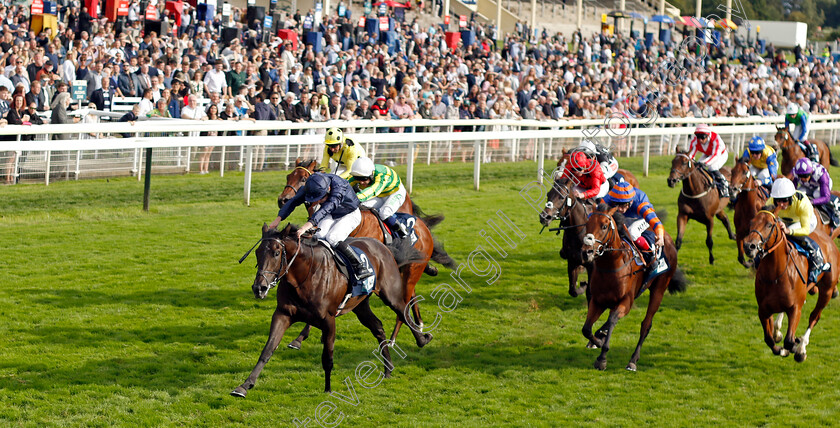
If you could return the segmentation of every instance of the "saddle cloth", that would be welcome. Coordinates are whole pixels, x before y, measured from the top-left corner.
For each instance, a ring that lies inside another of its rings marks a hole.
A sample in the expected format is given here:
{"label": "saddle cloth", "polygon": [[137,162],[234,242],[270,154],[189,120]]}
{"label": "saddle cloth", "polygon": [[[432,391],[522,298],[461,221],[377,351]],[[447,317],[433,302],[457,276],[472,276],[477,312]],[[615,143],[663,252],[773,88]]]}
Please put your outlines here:
{"label": "saddle cloth", "polygon": [[[352,264],[342,255],[338,252],[334,251],[327,241],[319,240],[319,242],[327,248],[331,253],[339,270],[344,276],[348,278],[348,283],[350,284],[352,297],[364,295],[368,295],[373,291],[376,280],[376,274],[357,282],[355,274],[352,268]],[[369,258],[362,250],[350,244],[350,248],[354,251],[365,266],[372,271],[374,270]]]}
{"label": "saddle cloth", "polygon": [[418,240],[418,238],[415,232],[414,227],[416,223],[416,218],[409,214],[396,212],[394,216],[397,222],[405,227],[408,232],[408,236],[412,245],[415,245]]}

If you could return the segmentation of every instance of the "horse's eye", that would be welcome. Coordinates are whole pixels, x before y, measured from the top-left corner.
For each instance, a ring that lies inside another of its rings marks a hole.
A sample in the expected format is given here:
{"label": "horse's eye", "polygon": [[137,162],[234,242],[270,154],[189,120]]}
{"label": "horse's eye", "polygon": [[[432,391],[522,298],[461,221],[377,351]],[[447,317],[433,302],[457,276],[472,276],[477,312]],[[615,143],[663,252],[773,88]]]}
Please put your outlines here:
{"label": "horse's eye", "polygon": [[275,258],[280,256],[281,252],[280,254],[280,251],[274,251],[274,256]]}
{"label": "horse's eye", "polygon": [[305,183],[306,181],[306,177],[304,177],[301,179],[301,183]]}
{"label": "horse's eye", "polygon": [[550,201],[548,201],[545,206],[546,209],[552,209],[553,207],[553,203]]}
{"label": "horse's eye", "polygon": [[607,225],[605,224],[601,226],[602,230],[607,230]]}

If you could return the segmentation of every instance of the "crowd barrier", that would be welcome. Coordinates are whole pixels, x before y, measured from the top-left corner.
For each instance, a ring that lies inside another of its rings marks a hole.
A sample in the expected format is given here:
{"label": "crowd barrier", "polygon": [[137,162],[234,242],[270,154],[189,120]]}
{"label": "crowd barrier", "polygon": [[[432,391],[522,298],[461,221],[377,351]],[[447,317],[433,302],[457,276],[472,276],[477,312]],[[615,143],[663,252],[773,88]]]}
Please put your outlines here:
{"label": "crowd barrier", "polygon": [[[336,121],[296,123],[284,121],[192,121],[175,119],[143,122],[20,126],[0,127],[0,139],[15,139],[0,142],[0,175],[12,173],[15,182],[44,182],[95,177],[136,176],[139,181],[143,169],[145,148],[153,148],[152,173],[187,173],[197,170],[198,158],[209,150],[211,170],[221,175],[230,170],[245,171],[244,202],[249,204],[251,173],[267,169],[283,170],[291,168],[297,158],[318,160],[323,153],[323,134],[327,128],[340,127],[377,162],[392,165],[407,165],[406,187],[412,191],[415,163],[472,162],[474,166],[474,189],[480,189],[481,164],[491,162],[536,161],[536,170],[543,168],[545,159],[558,159],[561,151],[578,145],[585,138],[597,139],[619,156],[644,156],[644,175],[648,174],[649,156],[671,154],[678,145],[685,146],[698,123],[710,123],[727,144],[731,153],[740,154],[753,135],[760,135],[770,140],[784,117],[721,118],[661,118],[655,121],[640,119],[613,120],[605,126],[604,119],[546,121],[524,120],[462,120]],[[811,117],[811,136],[834,146],[840,124],[840,115],[816,115]],[[398,132],[380,132],[385,128]],[[27,136],[33,136],[34,140],[26,141]]]}

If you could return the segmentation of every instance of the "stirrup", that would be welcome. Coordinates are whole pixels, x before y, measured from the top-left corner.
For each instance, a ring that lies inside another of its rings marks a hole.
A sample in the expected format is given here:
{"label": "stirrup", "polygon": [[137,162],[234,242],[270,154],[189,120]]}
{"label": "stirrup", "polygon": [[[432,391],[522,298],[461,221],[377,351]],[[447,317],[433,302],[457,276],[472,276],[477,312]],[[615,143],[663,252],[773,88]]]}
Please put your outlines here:
{"label": "stirrup", "polygon": [[337,317],[339,316],[341,312],[344,308],[347,302],[351,297],[353,293],[350,293],[346,294],[342,302],[339,306],[335,315]]}

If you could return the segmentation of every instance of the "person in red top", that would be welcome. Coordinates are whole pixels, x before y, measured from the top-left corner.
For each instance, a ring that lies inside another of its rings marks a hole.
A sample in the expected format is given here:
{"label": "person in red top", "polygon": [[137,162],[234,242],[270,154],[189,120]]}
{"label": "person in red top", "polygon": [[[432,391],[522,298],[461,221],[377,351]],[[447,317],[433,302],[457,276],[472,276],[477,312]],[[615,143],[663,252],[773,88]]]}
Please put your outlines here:
{"label": "person in red top", "polygon": [[723,167],[728,159],[728,151],[721,137],[716,133],[711,131],[710,126],[703,124],[699,124],[696,128],[694,135],[689,144],[689,158],[694,159],[695,155],[699,152],[704,155],[697,161],[706,167],[714,178],[721,198],[729,198],[729,183],[719,170]]}
{"label": "person in red top", "polygon": [[572,179],[577,185],[571,190],[576,197],[582,199],[602,198],[609,192],[609,183],[605,177],[602,169],[597,161],[588,157],[584,152],[578,151],[573,154],[564,169],[562,177]]}
{"label": "person in red top", "polygon": [[389,118],[389,109],[387,105],[386,98],[383,96],[379,96],[381,97],[376,98],[376,102],[371,106],[371,110],[374,114],[374,118],[377,118],[376,114],[377,112],[380,118]]}

